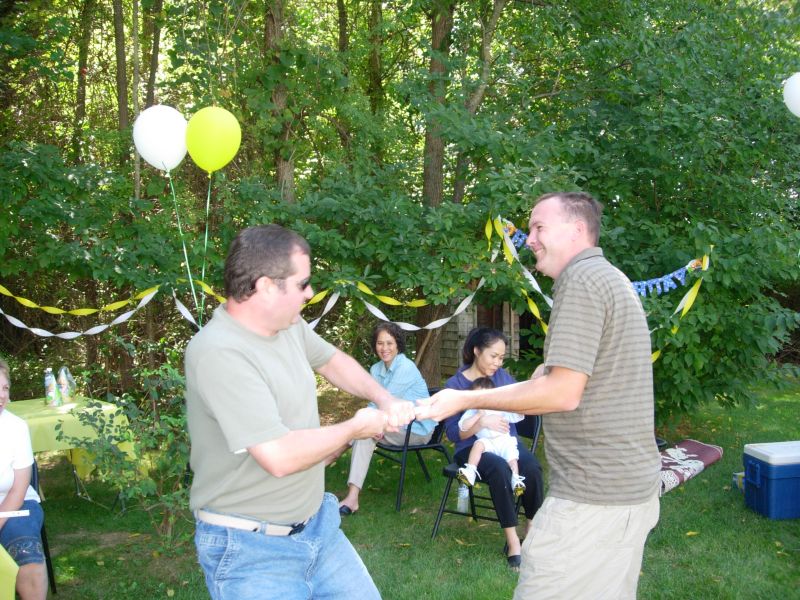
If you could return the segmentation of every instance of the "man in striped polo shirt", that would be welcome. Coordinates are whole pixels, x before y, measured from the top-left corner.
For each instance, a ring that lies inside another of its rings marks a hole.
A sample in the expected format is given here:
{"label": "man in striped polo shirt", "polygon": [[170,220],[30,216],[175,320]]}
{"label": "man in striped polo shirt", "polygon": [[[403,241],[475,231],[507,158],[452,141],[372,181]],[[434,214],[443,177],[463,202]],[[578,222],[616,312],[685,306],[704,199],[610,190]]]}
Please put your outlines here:
{"label": "man in striped polo shirt", "polygon": [[654,435],[654,410],[650,340],[646,319],[639,299],[627,277],[607,261],[598,245],[602,206],[588,193],[551,193],[537,199],[531,215],[527,245],[535,253],[537,270],[555,280],[552,311],[544,347],[544,362],[529,381],[493,389],[464,392],[446,389],[434,396],[427,407],[418,409],[418,418],[441,418],[468,408],[486,408],[544,415],[545,448],[550,469],[550,484],[547,497],[531,523],[522,550],[522,567],[514,599],[578,598],[635,598],[645,541],[659,517],[658,484],[660,461]]}

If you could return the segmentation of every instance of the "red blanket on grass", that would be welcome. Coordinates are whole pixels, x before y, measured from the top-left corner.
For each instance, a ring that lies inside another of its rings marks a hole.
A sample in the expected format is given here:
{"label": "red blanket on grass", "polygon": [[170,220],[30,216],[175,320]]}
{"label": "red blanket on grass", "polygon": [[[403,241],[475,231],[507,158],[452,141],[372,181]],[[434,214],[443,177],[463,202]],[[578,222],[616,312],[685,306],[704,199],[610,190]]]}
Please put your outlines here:
{"label": "red blanket on grass", "polygon": [[687,439],[661,452],[661,480],[660,495],[662,495],[703,471],[707,467],[716,462],[722,457],[723,451],[721,447],[702,443],[695,440]]}

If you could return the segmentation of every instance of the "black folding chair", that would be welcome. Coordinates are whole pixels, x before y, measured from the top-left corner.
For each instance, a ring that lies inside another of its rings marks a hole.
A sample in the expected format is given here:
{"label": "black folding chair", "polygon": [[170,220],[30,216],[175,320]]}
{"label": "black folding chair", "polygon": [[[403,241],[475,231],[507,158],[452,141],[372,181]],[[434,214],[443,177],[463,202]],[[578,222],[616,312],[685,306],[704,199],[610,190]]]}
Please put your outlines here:
{"label": "black folding chair", "polygon": [[[473,487],[468,487],[469,495],[469,511],[464,511],[447,507],[453,482],[457,480],[458,470],[461,465],[452,462],[443,468],[443,474],[447,480],[433,528],[431,538],[436,537],[442,519],[445,513],[459,515],[479,520],[499,521],[491,497],[482,495],[476,494]],[[533,454],[537,445],[541,430],[541,417],[537,415],[528,415],[516,425],[518,435],[531,439],[530,450]],[[521,496],[517,501],[517,513],[521,506]]]}
{"label": "black folding chair", "polygon": [[[444,433],[444,422],[439,422],[432,433],[430,440],[426,443],[413,445],[409,443],[411,432],[411,422],[406,429],[406,436],[403,445],[393,445],[382,441],[377,443],[375,452],[383,457],[400,464],[400,477],[396,497],[396,511],[400,510],[402,499],[407,462],[409,453],[415,453],[427,481],[432,481],[421,452],[428,449],[440,452],[444,455],[448,463],[453,459],[443,441]],[[440,388],[429,388],[429,394],[433,396]],[[400,454],[399,459],[395,454]]]}
{"label": "black folding chair", "polygon": [[[40,532],[45,558],[48,577],[50,588],[54,594],[57,593],[54,571],[48,543],[44,521]],[[39,495],[40,493],[38,466],[37,462],[34,460],[32,467],[32,472],[30,485]]]}

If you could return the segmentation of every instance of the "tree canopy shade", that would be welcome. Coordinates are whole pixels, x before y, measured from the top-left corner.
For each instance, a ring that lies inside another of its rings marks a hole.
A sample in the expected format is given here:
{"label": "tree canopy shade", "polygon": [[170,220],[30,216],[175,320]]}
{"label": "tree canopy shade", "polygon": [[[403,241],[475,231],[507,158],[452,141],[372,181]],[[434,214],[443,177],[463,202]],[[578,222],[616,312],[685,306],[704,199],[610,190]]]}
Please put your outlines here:
{"label": "tree canopy shade", "polygon": [[[798,184],[800,180],[800,121],[783,107],[780,82],[799,69],[800,13],[793,1],[623,0],[614,3],[483,0],[326,0],[321,2],[220,0],[181,2],[122,0],[111,4],[57,1],[49,3],[2,2],[0,10],[0,48],[7,68],[0,73],[0,195],[0,275],[7,284],[44,304],[102,304],[157,283],[169,282],[185,295],[181,250],[169,188],[162,174],[143,166],[141,196],[135,192],[131,129],[122,105],[168,104],[189,117],[203,106],[220,105],[234,114],[242,126],[242,147],[233,162],[213,176],[207,280],[220,289],[222,256],[239,227],[275,220],[306,235],[315,253],[315,288],[360,293],[341,282],[357,280],[398,299],[424,297],[438,308],[416,316],[421,323],[465,296],[481,276],[488,282],[480,293],[482,301],[507,300],[524,312],[520,270],[490,263],[482,228],[488,217],[500,214],[524,227],[532,201],[542,192],[584,188],[606,204],[601,243],[610,259],[634,281],[659,276],[713,250],[699,300],[674,334],[676,294],[645,298],[656,348],[667,347],[654,367],[660,416],[716,398],[730,403],[747,400],[752,379],[775,376],[784,368],[772,360],[800,321],[788,298],[798,290]],[[173,174],[179,213],[188,229],[190,265],[202,261],[207,176],[187,159]],[[126,344],[142,345],[191,335],[166,304],[120,334]],[[366,342],[358,305],[325,319],[320,326],[349,350]],[[23,353],[31,343],[4,326],[0,346],[5,353]],[[434,360],[423,369],[432,383],[440,377]],[[405,309],[387,309],[393,319],[415,318]],[[36,314],[27,317],[52,327],[53,316]]]}

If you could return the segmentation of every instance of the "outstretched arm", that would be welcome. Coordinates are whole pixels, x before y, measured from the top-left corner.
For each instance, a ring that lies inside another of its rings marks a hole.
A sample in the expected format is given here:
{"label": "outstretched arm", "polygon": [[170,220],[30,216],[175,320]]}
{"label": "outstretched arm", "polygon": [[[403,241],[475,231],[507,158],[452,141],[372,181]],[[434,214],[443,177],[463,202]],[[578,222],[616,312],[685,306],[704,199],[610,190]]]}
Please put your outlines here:
{"label": "outstretched arm", "polygon": [[388,416],[385,412],[372,408],[362,408],[350,419],[341,423],[314,429],[293,430],[277,439],[263,442],[247,448],[250,454],[264,470],[276,477],[281,477],[305,470],[321,462],[327,461],[352,439],[363,439],[382,434],[388,422]]}
{"label": "outstretched arm", "polygon": [[324,365],[317,369],[318,373],[327,379],[330,383],[348,393],[374,402],[378,407],[389,415],[389,426],[395,430],[409,423],[414,417],[414,403],[397,399],[373,379],[371,375],[352,357],[337,349],[332,358]]}
{"label": "outstretched arm", "polygon": [[498,388],[463,391],[444,389],[427,400],[419,400],[417,407],[417,418],[423,419],[428,418],[439,420],[470,408],[482,408],[515,412],[526,414],[541,414],[572,411],[578,407],[588,379],[588,375],[562,367],[553,367],[549,373],[530,380]]}

